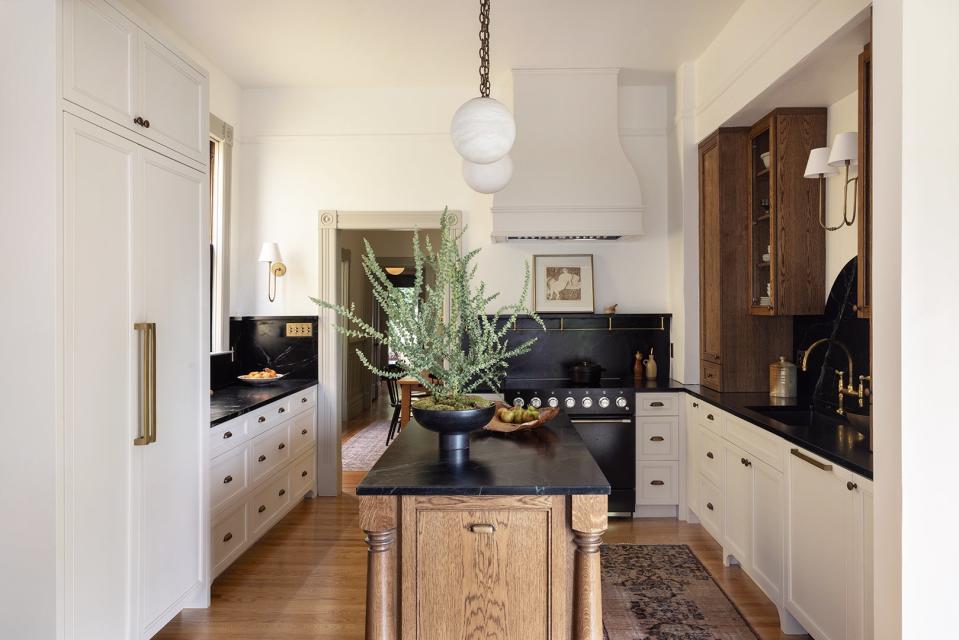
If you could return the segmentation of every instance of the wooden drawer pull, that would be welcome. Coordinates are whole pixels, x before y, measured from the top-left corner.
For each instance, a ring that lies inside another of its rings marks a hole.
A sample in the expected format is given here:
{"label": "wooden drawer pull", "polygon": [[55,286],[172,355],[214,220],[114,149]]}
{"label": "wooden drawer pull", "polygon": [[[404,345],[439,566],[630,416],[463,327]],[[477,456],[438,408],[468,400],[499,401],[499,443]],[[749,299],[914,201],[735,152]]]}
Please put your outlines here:
{"label": "wooden drawer pull", "polygon": [[258,458],[258,462],[262,462],[266,460],[266,456],[261,454]]}
{"label": "wooden drawer pull", "polygon": [[490,534],[494,533],[496,529],[494,525],[490,524],[474,524],[469,527],[470,531],[477,534]]}
{"label": "wooden drawer pull", "polygon": [[223,538],[223,542],[229,542],[233,537],[232,533],[231,532],[227,532],[224,536]]}
{"label": "wooden drawer pull", "polygon": [[664,403],[660,401],[655,401],[650,403],[651,408],[652,407],[663,407]]}
{"label": "wooden drawer pull", "polygon": [[228,475],[223,479],[223,483],[226,484],[232,483],[233,479],[232,475]]}
{"label": "wooden drawer pull", "polygon": [[262,513],[266,510],[266,506],[265,505],[261,505],[258,509],[258,513]]}
{"label": "wooden drawer pull", "polygon": [[714,459],[714,455],[713,452],[709,451],[706,453],[706,457],[710,459]]}
{"label": "wooden drawer pull", "polygon": [[280,443],[278,446],[278,450],[282,450],[285,449],[286,446],[285,443]]}
{"label": "wooden drawer pull", "polygon": [[650,437],[650,441],[655,442],[660,442],[664,441],[664,437],[662,436],[656,435],[658,436],[654,436]]}
{"label": "wooden drawer pull", "polygon": [[228,439],[232,437],[233,435],[231,431],[225,431],[222,437],[224,439]]}
{"label": "wooden drawer pull", "polygon": [[301,472],[301,477],[306,477],[308,475],[308,471],[305,470]]}
{"label": "wooden drawer pull", "polygon": [[280,489],[278,493],[278,496],[281,497],[285,495],[286,491],[285,489]]}
{"label": "wooden drawer pull", "polygon": [[258,418],[258,422],[261,423],[265,422],[267,418],[265,416],[261,416]]}
{"label": "wooden drawer pull", "polygon": [[666,483],[665,482],[661,480],[654,480],[649,483],[653,486],[662,486]]}
{"label": "wooden drawer pull", "polygon": [[714,509],[714,507],[712,503],[708,501],[706,505],[708,510],[713,511]]}
{"label": "wooden drawer pull", "polygon": [[301,435],[307,435],[308,431],[309,430],[304,428],[301,432]]}

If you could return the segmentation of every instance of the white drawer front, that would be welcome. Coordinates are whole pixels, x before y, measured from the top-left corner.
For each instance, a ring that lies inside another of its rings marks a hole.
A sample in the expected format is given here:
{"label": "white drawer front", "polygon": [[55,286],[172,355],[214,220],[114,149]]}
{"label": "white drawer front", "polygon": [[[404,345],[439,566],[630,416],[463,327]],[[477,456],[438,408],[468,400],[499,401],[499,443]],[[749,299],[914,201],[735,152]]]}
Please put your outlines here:
{"label": "white drawer front", "polygon": [[712,431],[719,436],[723,436],[723,428],[724,412],[712,405],[699,400],[699,423]]}
{"label": "white drawer front", "polygon": [[289,434],[291,422],[288,422],[259,437],[253,441],[253,481],[257,482],[290,459],[292,449]]}
{"label": "white drawer front", "polygon": [[251,443],[247,442],[246,444],[225,453],[213,460],[210,470],[211,509],[215,511],[226,505],[229,501],[246,490],[250,485],[250,455]]}
{"label": "white drawer front", "polygon": [[717,541],[722,541],[722,494],[717,486],[704,476],[700,476],[699,483],[699,505],[697,511],[702,523]]}
{"label": "white drawer front", "polygon": [[293,488],[293,497],[298,498],[313,488],[314,482],[316,464],[315,451],[311,451],[296,460],[291,467],[291,481]]}
{"label": "white drawer front", "polygon": [[762,460],[777,470],[782,471],[784,467],[784,458],[786,446],[783,440],[766,431],[735,416],[727,414],[725,418],[725,435],[726,439]]}
{"label": "white drawer front", "polygon": [[292,420],[291,431],[291,437],[293,444],[293,448],[292,455],[295,456],[306,450],[315,443],[315,435],[316,415],[315,410],[311,409],[298,415]]}
{"label": "white drawer front", "polygon": [[679,463],[675,461],[655,462],[644,461],[639,463],[637,477],[638,482],[637,489],[637,503],[641,505],[676,505],[679,501]]}
{"label": "white drawer front", "polygon": [[722,486],[723,463],[722,459],[724,447],[721,440],[706,428],[700,427],[697,439],[697,457],[696,464],[701,474],[705,476],[718,486]]}
{"label": "white drawer front", "polygon": [[211,459],[214,458],[224,452],[245,442],[249,439],[248,421],[246,416],[241,416],[210,428],[209,436],[210,440],[209,454]]}
{"label": "white drawer front", "polygon": [[247,513],[247,503],[241,503],[237,508],[227,513],[213,524],[211,535],[211,556],[214,576],[221,572],[242,549],[248,540],[249,532]]}
{"label": "white drawer front", "polygon": [[289,398],[284,398],[252,412],[249,415],[250,428],[253,436],[257,436],[265,432],[290,417],[290,405]]}
{"label": "white drawer front", "polygon": [[315,386],[293,394],[289,399],[291,413],[296,414],[316,406],[317,388]]}
{"label": "white drawer front", "polygon": [[677,393],[638,393],[636,407],[637,415],[678,415],[679,399]]}
{"label": "white drawer front", "polygon": [[291,497],[290,474],[288,470],[279,474],[268,483],[252,497],[249,503],[250,507],[253,534],[258,535],[273,522],[274,518],[289,504]]}
{"label": "white drawer front", "polygon": [[662,417],[637,417],[637,456],[639,460],[679,460],[678,434],[679,420],[677,416],[666,416]]}

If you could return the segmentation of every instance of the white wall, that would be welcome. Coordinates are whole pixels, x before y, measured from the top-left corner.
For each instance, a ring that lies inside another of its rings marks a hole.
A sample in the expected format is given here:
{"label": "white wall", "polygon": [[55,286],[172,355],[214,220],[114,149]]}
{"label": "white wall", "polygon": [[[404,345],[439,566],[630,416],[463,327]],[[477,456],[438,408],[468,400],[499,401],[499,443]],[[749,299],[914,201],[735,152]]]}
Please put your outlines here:
{"label": "white wall", "polygon": [[[858,216],[857,223],[834,231],[826,231],[825,239],[826,266],[825,271],[825,291],[827,296],[836,277],[845,264],[858,253]],[[827,118],[827,145],[831,145],[835,135],[839,133],[858,130],[858,92],[856,91],[828,107]],[[839,168],[839,175],[826,179],[826,221],[829,226],[836,226],[842,218],[843,200],[844,170]],[[848,207],[852,209],[856,184],[850,184],[850,192],[848,196]],[[857,169],[850,168],[849,178],[859,175]]]}
{"label": "white wall", "polygon": [[[519,295],[523,266],[536,253],[594,253],[597,309],[618,302],[620,311],[668,311],[666,223],[666,161],[667,87],[626,89],[622,94],[622,123],[629,131],[622,144],[639,174],[646,205],[646,237],[630,243],[490,243],[490,208],[493,197],[476,194],[465,185],[460,173],[461,161],[449,141],[448,126],[453,111],[476,91],[472,86],[431,89],[260,89],[243,91],[242,110],[240,213],[233,221],[240,234],[233,251],[232,314],[299,314],[316,312],[308,297],[317,291],[317,216],[320,209],[381,211],[402,210],[436,211],[446,206],[463,211],[468,230],[464,240],[466,250],[482,246],[478,276],[507,300]],[[255,259],[261,241],[278,241],[290,271],[281,281],[276,302],[270,305],[265,296],[266,279]],[[494,86],[493,95],[508,102],[509,87]]]}
{"label": "white wall", "polygon": [[5,0],[0,5],[0,96],[0,133],[4,142],[0,147],[0,249],[9,267],[0,273],[0,287],[4,306],[0,318],[0,349],[7,364],[0,371],[0,394],[3,408],[2,428],[5,453],[0,467],[0,513],[4,514],[0,535],[0,638],[51,638],[55,636],[57,616],[57,517],[58,507],[56,438],[58,419],[56,401],[58,344],[57,335],[58,207],[57,114],[57,2],[53,0]]}

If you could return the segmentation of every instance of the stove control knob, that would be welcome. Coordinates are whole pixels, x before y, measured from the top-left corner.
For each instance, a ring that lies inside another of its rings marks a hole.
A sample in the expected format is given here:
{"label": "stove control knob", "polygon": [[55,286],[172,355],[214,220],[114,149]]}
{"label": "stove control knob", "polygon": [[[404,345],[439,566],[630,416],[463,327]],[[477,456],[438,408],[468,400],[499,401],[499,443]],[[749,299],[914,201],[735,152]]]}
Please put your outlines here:
{"label": "stove control knob", "polygon": [[601,408],[608,408],[610,404],[610,400],[608,397],[604,396],[599,398],[598,403]]}
{"label": "stove control knob", "polygon": [[571,396],[566,398],[565,399],[564,403],[567,408],[573,408],[575,405],[575,399]]}
{"label": "stove control knob", "polygon": [[516,397],[513,401],[513,405],[517,407],[522,407],[526,404],[525,403],[524,399],[521,397]]}
{"label": "stove control knob", "polygon": [[559,399],[554,396],[550,396],[552,397],[549,397],[547,402],[550,407],[554,408],[558,407],[559,403]]}
{"label": "stove control knob", "polygon": [[591,408],[593,404],[593,402],[592,398],[588,397],[583,397],[581,403],[583,408]]}
{"label": "stove control knob", "polygon": [[537,408],[541,407],[542,403],[541,399],[535,396],[530,399],[530,403],[529,403],[531,407]]}
{"label": "stove control knob", "polygon": [[627,404],[627,399],[621,396],[616,399],[616,406],[620,408],[626,408]]}

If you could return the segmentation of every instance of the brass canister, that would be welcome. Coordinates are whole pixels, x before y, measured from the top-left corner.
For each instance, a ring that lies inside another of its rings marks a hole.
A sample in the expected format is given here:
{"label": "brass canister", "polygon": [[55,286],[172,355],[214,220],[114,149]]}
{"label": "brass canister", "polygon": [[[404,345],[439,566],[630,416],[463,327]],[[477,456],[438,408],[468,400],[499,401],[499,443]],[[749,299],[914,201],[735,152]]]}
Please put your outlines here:
{"label": "brass canister", "polygon": [[793,398],[797,396],[797,368],[795,364],[787,361],[784,356],[780,356],[778,361],[769,365],[769,395],[772,397],[778,397]]}

